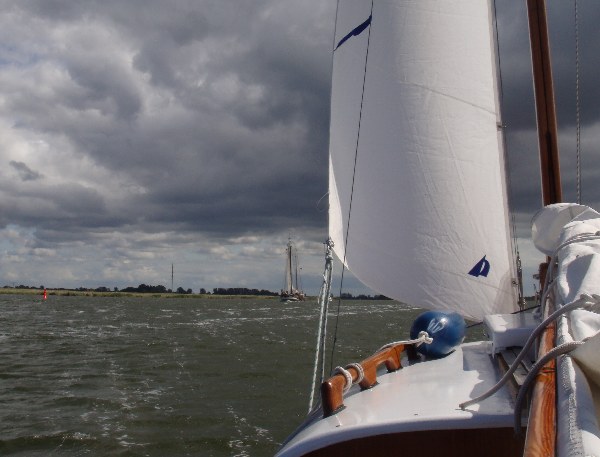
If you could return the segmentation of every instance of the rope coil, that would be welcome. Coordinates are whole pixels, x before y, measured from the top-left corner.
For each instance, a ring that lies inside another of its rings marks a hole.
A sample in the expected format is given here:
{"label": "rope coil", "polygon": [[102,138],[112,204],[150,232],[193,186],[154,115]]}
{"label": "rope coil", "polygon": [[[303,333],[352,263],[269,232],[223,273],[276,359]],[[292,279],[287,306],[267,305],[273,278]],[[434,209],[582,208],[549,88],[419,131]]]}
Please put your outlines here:
{"label": "rope coil", "polygon": [[345,395],[350,389],[353,383],[352,378],[352,376],[349,371],[344,368],[340,366],[338,366],[333,370],[333,374],[342,374],[345,378],[345,382],[343,390],[343,394]]}
{"label": "rope coil", "polygon": [[[344,396],[350,389],[353,384],[359,384],[364,380],[365,376],[364,369],[360,363],[353,362],[344,367],[338,366],[332,371],[333,375],[340,374],[344,375],[345,381],[343,392]],[[433,340],[426,331],[421,331],[416,339],[395,342],[386,344],[380,348],[377,352],[380,352],[388,348],[399,344],[420,346],[422,344],[431,344]],[[353,381],[352,375],[349,371],[350,368],[356,369],[357,375],[357,379]]]}
{"label": "rope coil", "polygon": [[349,368],[353,368],[357,371],[358,375],[357,379],[353,383],[359,384],[363,381],[364,377],[364,370],[361,364],[359,363],[351,363],[346,366],[345,369],[348,370]]}
{"label": "rope coil", "polygon": [[[353,384],[358,384],[363,381],[364,377],[364,369],[360,363],[350,363],[344,367],[338,366],[334,369],[333,374],[342,374],[345,378],[345,382],[343,390],[344,395],[348,392]],[[348,369],[353,367],[358,373],[357,379],[353,382],[352,376]]]}

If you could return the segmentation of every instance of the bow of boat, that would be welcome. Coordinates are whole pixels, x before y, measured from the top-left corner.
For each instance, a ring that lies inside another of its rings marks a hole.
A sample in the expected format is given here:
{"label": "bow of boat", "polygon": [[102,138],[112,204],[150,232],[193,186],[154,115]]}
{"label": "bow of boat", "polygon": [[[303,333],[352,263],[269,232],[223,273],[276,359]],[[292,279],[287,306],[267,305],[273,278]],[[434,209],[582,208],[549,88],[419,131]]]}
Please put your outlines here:
{"label": "bow of boat", "polygon": [[475,454],[478,450],[488,455],[521,455],[523,443],[522,437],[515,437],[513,430],[513,417],[514,397],[508,387],[503,387],[496,395],[484,402],[462,410],[458,404],[482,394],[500,379],[502,370],[497,358],[490,354],[490,342],[465,343],[442,359],[410,361],[405,355],[402,360],[403,368],[390,373],[380,373],[375,386],[363,391],[356,384],[344,398],[344,407],[336,413],[324,418],[322,408],[314,412],[305,423],[288,441],[277,456],[284,457],[307,455],[335,455],[359,450],[368,455],[397,446],[405,452],[417,452],[421,455],[440,455],[442,449],[432,443],[455,443],[442,451],[446,455]]}

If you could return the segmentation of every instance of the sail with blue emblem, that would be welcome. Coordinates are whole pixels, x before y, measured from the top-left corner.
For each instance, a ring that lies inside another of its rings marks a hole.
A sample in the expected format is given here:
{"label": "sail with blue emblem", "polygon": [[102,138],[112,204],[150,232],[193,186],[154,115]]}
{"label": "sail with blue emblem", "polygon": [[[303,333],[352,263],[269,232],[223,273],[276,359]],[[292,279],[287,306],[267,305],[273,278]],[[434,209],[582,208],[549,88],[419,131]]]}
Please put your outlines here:
{"label": "sail with blue emblem", "polygon": [[490,3],[482,0],[465,0],[448,4],[439,0],[387,1],[341,0],[337,16],[331,102],[330,148],[329,230],[336,254],[356,277],[376,292],[418,307],[456,311],[468,318],[481,319],[485,314],[514,311],[517,307],[517,291],[513,283],[515,276],[507,202],[497,83],[495,48]]}

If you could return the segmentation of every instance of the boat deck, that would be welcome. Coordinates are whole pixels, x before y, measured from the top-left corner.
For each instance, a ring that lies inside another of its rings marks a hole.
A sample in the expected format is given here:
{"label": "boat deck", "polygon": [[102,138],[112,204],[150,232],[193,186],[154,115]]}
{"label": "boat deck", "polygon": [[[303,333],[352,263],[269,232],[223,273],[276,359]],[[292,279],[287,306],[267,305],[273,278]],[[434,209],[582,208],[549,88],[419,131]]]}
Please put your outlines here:
{"label": "boat deck", "polygon": [[376,435],[405,434],[410,432],[451,430],[500,429],[511,430],[513,425],[513,397],[509,389],[504,387],[492,397],[463,411],[458,407],[459,403],[477,397],[495,384],[501,375],[500,369],[489,354],[489,343],[485,342],[465,343],[445,358],[409,363],[407,359],[402,360],[404,368],[392,373],[385,373],[378,376],[378,384],[371,389],[362,391],[356,385],[344,398],[345,409],[327,418],[316,412],[287,444],[281,456],[303,455],[313,450],[323,448],[339,442],[349,441]]}

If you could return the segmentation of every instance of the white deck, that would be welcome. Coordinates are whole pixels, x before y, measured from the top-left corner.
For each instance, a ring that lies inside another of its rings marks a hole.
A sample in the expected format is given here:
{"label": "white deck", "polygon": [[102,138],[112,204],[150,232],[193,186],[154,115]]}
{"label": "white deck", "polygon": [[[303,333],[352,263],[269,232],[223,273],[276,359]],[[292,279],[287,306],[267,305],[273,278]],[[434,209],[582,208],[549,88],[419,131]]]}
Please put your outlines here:
{"label": "white deck", "polygon": [[475,405],[463,411],[458,407],[459,403],[476,397],[495,384],[499,378],[499,374],[488,352],[489,342],[466,343],[444,359],[420,362],[409,366],[403,361],[404,368],[394,373],[385,373],[378,376],[379,384],[369,390],[360,392],[356,386],[344,399],[345,409],[337,414],[324,419],[319,417],[295,435],[277,455],[289,457],[299,455],[341,441],[372,435],[425,430],[513,427],[513,403],[507,388],[503,388],[496,394],[479,405]]}

